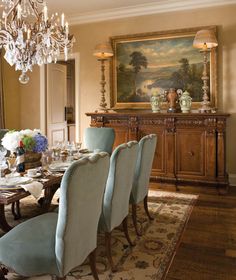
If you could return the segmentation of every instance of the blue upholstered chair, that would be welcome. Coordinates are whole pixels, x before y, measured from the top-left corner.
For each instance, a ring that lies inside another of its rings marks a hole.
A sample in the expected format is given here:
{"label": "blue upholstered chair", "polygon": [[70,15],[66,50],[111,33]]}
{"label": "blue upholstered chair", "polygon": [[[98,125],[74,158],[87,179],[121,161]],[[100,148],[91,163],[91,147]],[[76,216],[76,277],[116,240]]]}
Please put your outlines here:
{"label": "blue upholstered chair", "polygon": [[103,152],[92,156],[80,159],[72,164],[65,173],[62,179],[60,194],[59,213],[47,213],[28,220],[18,225],[6,234],[0,240],[0,263],[11,268],[22,276],[30,276],[48,274],[54,275],[58,278],[65,279],[66,275],[74,268],[82,263],[89,254],[90,264],[94,278],[98,280],[95,264],[95,249],[97,245],[97,229],[102,207],[102,203],[109,167],[109,155]]}
{"label": "blue upholstered chair", "polygon": [[85,129],[84,136],[84,143],[86,148],[92,151],[97,150],[108,152],[110,155],[112,152],[112,150],[115,138],[115,132],[113,128],[107,128],[103,127],[99,128],[94,127],[90,127]]}
{"label": "blue upholstered chair", "polygon": [[118,226],[122,223],[126,238],[131,246],[133,245],[128,234],[127,219],[128,214],[129,210],[129,201],[132,185],[134,173],[138,150],[138,145],[136,141],[131,141],[130,143],[124,144],[119,145],[113,152],[111,156],[110,162],[110,166],[108,178],[106,185],[104,197],[101,217],[99,223],[99,231],[105,232],[105,238],[106,250],[108,259],[111,266],[112,271],[115,271],[115,269],[111,255],[111,233],[114,228]]}
{"label": "blue upholstered chair", "polygon": [[156,147],[157,138],[155,134],[151,134],[143,137],[139,142],[139,147],[137,161],[136,165],[134,179],[130,198],[130,202],[132,205],[132,217],[134,225],[137,235],[142,235],[138,230],[137,225],[137,219],[136,210],[138,202],[144,201],[144,208],[149,219],[151,220],[153,219],[150,215],[148,211],[147,201],[149,184],[150,175],[154,156]]}

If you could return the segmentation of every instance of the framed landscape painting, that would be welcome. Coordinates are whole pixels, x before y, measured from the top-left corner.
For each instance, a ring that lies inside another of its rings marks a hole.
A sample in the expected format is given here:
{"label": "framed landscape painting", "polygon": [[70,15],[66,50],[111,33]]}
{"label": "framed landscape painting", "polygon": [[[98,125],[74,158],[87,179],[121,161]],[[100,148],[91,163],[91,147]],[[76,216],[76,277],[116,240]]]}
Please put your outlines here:
{"label": "framed landscape painting", "polygon": [[[203,93],[202,89],[203,83],[201,78],[203,70],[203,54],[192,46],[195,35],[198,30],[209,28],[216,30],[216,26],[208,26],[196,28],[149,33],[111,37],[111,42],[114,54],[111,64],[111,106],[115,109],[145,109],[150,108],[150,98],[153,93],[161,93],[172,88],[186,90],[189,92],[192,98],[192,108],[198,108],[202,99]],[[209,51],[208,61],[209,91],[209,96],[212,108],[217,106],[217,68],[216,70],[217,61],[216,50]]]}

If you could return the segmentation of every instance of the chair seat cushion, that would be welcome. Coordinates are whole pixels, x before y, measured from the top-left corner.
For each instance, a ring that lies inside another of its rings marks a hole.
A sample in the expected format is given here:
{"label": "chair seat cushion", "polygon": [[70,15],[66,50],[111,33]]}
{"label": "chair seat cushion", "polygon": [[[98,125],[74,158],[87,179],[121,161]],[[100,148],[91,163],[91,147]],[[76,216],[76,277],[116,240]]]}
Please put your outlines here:
{"label": "chair seat cushion", "polygon": [[57,213],[47,213],[28,220],[16,226],[9,232],[0,238],[0,262],[13,270],[23,276],[28,276],[46,274],[53,274],[58,275],[55,253],[55,237],[58,215]]}

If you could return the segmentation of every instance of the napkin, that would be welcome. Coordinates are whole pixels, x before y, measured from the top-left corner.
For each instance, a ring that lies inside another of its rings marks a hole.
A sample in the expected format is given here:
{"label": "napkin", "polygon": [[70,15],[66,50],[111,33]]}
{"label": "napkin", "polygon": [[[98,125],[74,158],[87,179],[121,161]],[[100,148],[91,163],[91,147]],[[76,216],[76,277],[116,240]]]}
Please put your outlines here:
{"label": "napkin", "polygon": [[33,182],[26,184],[19,185],[24,189],[24,190],[29,192],[37,199],[39,198],[43,189],[43,184],[37,181],[33,181]]}

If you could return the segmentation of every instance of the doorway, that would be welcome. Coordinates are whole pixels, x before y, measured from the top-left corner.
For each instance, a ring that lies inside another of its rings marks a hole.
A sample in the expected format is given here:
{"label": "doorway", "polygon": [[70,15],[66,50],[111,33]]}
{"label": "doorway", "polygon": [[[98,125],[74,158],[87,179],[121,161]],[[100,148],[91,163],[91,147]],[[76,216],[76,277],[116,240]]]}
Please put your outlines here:
{"label": "doorway", "polygon": [[[48,65],[40,68],[40,127],[41,131],[47,135],[50,139],[52,145],[54,140],[52,136],[54,132],[54,134],[56,141],[62,141],[66,140],[80,142],[80,128],[79,121],[80,123],[79,112],[79,53],[71,55],[68,61],[59,60],[56,64]],[[66,68],[66,77],[61,76],[57,78],[54,76],[55,81],[51,86],[51,90],[53,94],[48,93],[48,70],[50,67],[54,68],[53,65],[58,65],[62,73],[63,67]],[[50,115],[53,110],[57,115],[59,111],[60,113],[59,117],[55,118],[55,119],[58,124],[60,121],[62,126],[62,118],[66,123],[66,129],[63,133],[62,127],[54,125],[58,131],[52,132],[50,130],[52,117]],[[61,95],[61,87],[58,88],[57,82],[61,85],[61,79],[66,79],[65,88],[65,102],[63,106],[61,100],[60,105],[60,110],[58,110],[57,106],[58,101],[63,99]],[[49,109],[50,106],[54,109],[50,111]],[[56,87],[54,92],[53,87]],[[51,95],[53,97],[50,99]]]}
{"label": "doorway", "polygon": [[64,109],[64,114],[65,120],[67,123],[67,140],[71,142],[72,141],[76,142],[75,141],[75,61],[74,59],[70,59],[66,61],[58,61],[57,64],[64,65],[66,68],[66,105]]}

